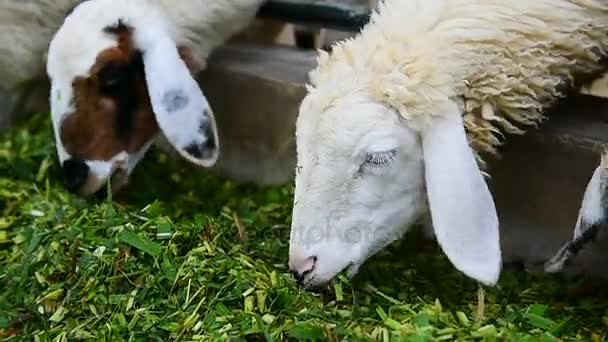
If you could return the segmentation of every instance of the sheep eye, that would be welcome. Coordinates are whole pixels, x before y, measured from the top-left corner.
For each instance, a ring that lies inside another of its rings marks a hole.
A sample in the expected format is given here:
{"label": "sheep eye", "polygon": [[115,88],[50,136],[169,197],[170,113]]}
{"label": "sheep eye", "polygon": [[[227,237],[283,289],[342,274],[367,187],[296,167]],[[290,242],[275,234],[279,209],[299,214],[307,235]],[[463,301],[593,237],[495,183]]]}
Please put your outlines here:
{"label": "sheep eye", "polygon": [[99,76],[99,84],[102,92],[111,95],[115,90],[121,83],[127,70],[127,66],[119,64],[108,64],[100,71]]}
{"label": "sheep eye", "polygon": [[381,167],[389,164],[396,159],[397,155],[396,150],[390,150],[392,151],[382,152],[367,153],[365,159],[365,164],[375,167]]}

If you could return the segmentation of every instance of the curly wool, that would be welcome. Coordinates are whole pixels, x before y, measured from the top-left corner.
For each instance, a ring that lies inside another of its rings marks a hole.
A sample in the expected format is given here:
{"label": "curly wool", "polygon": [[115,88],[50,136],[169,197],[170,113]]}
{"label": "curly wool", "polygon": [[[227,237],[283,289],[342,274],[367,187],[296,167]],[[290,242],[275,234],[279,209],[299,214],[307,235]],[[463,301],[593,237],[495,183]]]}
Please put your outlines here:
{"label": "curly wool", "polygon": [[[252,22],[263,0],[189,0],[185,1],[163,0],[141,0],[117,1],[95,0],[80,5],[89,7],[89,11],[82,11],[66,18],[61,28],[64,33],[61,39],[54,38],[50,48],[54,53],[54,62],[49,60],[49,64],[61,66],[81,75],[87,75],[95,57],[88,54],[98,54],[101,45],[110,41],[94,36],[104,28],[116,23],[121,19],[128,23],[135,20],[143,27],[163,27],[178,46],[189,49],[193,65],[203,70],[207,58],[212,51],[233,35],[242,30]],[[81,57],[82,65],[64,65],[63,60],[74,59],[75,55]],[[46,70],[53,73],[58,70]]]}
{"label": "curly wool", "polygon": [[[0,36],[2,40],[0,47],[0,88],[5,90],[16,99],[20,98],[28,92],[30,82],[38,83],[46,78],[45,67],[45,58],[49,42],[62,24],[67,13],[83,0],[2,0],[0,4]],[[201,0],[176,1],[170,0],[157,0],[137,1],[131,0],[127,2],[116,2],[115,7],[136,7],[141,12],[148,5],[155,6],[171,20],[173,25],[181,31],[176,33],[179,43],[190,48],[194,62],[202,69],[205,65],[205,61],[210,52],[232,35],[247,26],[254,16],[263,0],[223,0],[219,1]],[[85,42],[89,31],[76,28],[73,32],[76,41]],[[85,18],[82,26],[86,27],[85,20],[95,22],[113,14],[111,10],[107,10],[98,18]],[[69,49],[87,48],[85,44],[81,46],[66,46],[65,56],[71,55]]]}
{"label": "curly wool", "polygon": [[370,23],[355,38],[336,44],[331,54],[321,53],[318,68],[311,72],[309,94],[321,111],[335,99],[352,92],[360,92],[371,98],[394,108],[416,129],[424,129],[434,115],[442,115],[444,107],[451,99],[457,101],[462,111],[469,141],[477,156],[480,166],[484,164],[478,153],[485,152],[496,154],[504,133],[522,134],[525,127],[534,126],[544,119],[543,110],[557,99],[564,96],[577,76],[597,73],[603,69],[602,58],[608,54],[608,2],[601,0],[385,0],[373,14]]}
{"label": "curly wool", "polygon": [[10,0],[2,0],[0,4],[0,37],[2,37],[2,44],[0,44],[0,87],[12,92],[25,83],[35,78],[44,77],[44,56],[52,35],[56,32],[68,10],[76,4],[79,0],[40,0],[36,1]]}

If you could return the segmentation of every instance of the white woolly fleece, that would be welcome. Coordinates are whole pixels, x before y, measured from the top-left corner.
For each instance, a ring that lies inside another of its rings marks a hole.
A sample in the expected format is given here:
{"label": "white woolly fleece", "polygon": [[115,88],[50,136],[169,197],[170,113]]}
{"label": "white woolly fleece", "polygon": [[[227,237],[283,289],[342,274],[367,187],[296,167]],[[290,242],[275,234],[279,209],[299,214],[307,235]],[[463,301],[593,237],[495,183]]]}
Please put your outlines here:
{"label": "white woolly fleece", "polygon": [[[52,37],[61,25],[66,15],[80,0],[2,0],[0,4],[0,35],[2,42],[0,46],[0,87],[19,97],[20,87],[29,81],[45,78],[45,61],[47,48]],[[205,66],[204,61],[212,50],[232,35],[246,26],[254,16],[263,0],[182,0],[178,1],[168,0],[131,0],[129,1],[112,1],[116,11],[105,10],[100,12],[100,16],[75,24],[75,35],[83,35],[82,42],[86,41],[86,30],[81,30],[88,26],[98,24],[122,11],[129,11],[145,18],[145,7],[150,5],[158,8],[173,25],[176,42],[191,49],[192,55],[201,67]],[[74,46],[65,46],[66,50],[80,47]],[[99,0],[88,0],[93,4]]]}
{"label": "white woolly fleece", "polygon": [[56,32],[68,10],[76,4],[79,0],[31,0],[27,1],[21,0],[2,0],[0,4],[0,37],[2,44],[0,44],[0,87],[12,92],[20,85],[35,78],[44,76],[44,56],[52,35]]}
{"label": "white woolly fleece", "polygon": [[[80,11],[77,16],[68,16],[61,26],[61,31],[69,33],[69,40],[64,32],[61,39],[54,38],[49,48],[49,60],[47,66],[47,72],[52,79],[56,75],[67,76],[88,76],[89,70],[95,62],[96,55],[104,49],[116,45],[116,41],[103,32],[104,28],[114,24],[120,19],[137,27],[148,27],[151,33],[157,28],[164,29],[176,44],[189,49],[195,65],[204,68],[206,59],[211,51],[231,36],[241,30],[252,21],[260,5],[265,0],[223,0],[219,1],[199,0],[178,1],[166,0],[134,0],[117,2],[112,0],[88,0],[79,5],[89,7],[88,11]],[[68,63],[75,61],[79,63]]]}
{"label": "white woolly fleece", "polygon": [[[217,47],[232,35],[246,27],[253,19],[260,5],[265,0],[223,0],[219,1],[199,0],[176,1],[170,0],[132,0],[128,1],[96,0],[89,0],[78,6],[88,6],[90,10],[68,17],[62,25],[62,31],[70,31],[70,39],[55,40],[50,48],[54,50],[57,63],[49,60],[49,65],[54,66],[73,67],[81,70],[70,70],[84,76],[96,60],[81,58],[88,65],[76,66],[58,62],[64,57],[85,54],[85,50],[97,54],[103,48],[103,44],[109,44],[110,40],[102,42],[91,34],[98,33],[101,37],[103,28],[116,23],[120,17],[127,23],[134,22],[140,27],[144,26],[152,28],[161,27],[165,29],[178,46],[186,47],[191,51],[195,63],[204,69],[206,59],[213,49]],[[51,67],[48,71],[51,76],[57,71]]]}
{"label": "white woolly fleece", "polygon": [[372,17],[371,22],[354,38],[337,44],[331,54],[321,52],[318,68],[312,72],[307,103],[316,106],[319,112],[333,100],[346,94],[363,93],[396,109],[414,128],[422,129],[432,116],[442,114],[450,98],[456,100],[463,114],[469,140],[475,151],[495,153],[503,131],[509,133],[523,133],[523,126],[535,125],[543,119],[542,110],[567,90],[576,76],[597,73],[602,70],[601,57],[608,55],[608,1],[602,0],[384,0]]}

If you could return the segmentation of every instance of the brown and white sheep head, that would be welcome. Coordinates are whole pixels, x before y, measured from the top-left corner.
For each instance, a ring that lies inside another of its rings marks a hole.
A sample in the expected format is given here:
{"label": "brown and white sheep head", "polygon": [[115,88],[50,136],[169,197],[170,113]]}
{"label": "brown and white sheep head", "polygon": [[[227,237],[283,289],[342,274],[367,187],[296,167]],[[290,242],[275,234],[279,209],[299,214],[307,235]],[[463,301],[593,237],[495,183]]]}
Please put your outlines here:
{"label": "brown and white sheep head", "polygon": [[121,2],[98,0],[83,2],[69,14],[51,42],[48,50],[47,71],[51,81],[51,111],[58,156],[63,169],[65,185],[69,190],[83,196],[92,195],[110,180],[114,192],[123,186],[136,165],[159,134],[163,134],[180,155],[195,164],[205,167],[212,166],[218,158],[219,144],[214,116],[204,95],[192,75],[199,69],[186,48],[178,46],[164,17],[152,8],[139,7],[145,2]]}

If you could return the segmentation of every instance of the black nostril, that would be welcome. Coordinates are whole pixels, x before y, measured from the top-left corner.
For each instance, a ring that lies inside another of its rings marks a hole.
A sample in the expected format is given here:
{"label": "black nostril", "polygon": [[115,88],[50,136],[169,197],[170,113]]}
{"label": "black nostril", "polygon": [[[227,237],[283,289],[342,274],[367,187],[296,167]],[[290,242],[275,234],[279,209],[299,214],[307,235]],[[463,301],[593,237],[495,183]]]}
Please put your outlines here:
{"label": "black nostril", "polygon": [[72,159],[65,160],[63,164],[64,184],[68,191],[76,192],[85,184],[88,177],[89,171],[89,166],[81,160],[72,158]]}
{"label": "black nostril", "polygon": [[304,283],[306,279],[306,276],[312,272],[316,266],[317,258],[316,256],[313,256],[305,260],[308,263],[302,264],[303,268],[298,270],[299,269],[290,269],[290,273],[293,275],[296,282],[299,287],[304,287]]}
{"label": "black nostril", "polygon": [[291,269],[290,272],[294,278],[294,279],[298,285],[303,282],[304,278],[304,275],[298,272],[297,270]]}

